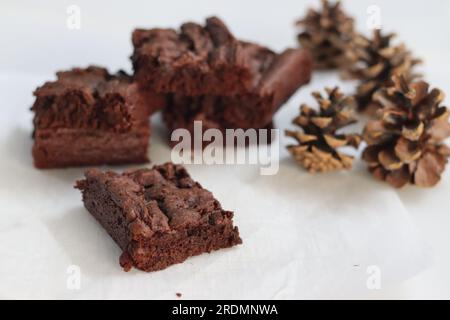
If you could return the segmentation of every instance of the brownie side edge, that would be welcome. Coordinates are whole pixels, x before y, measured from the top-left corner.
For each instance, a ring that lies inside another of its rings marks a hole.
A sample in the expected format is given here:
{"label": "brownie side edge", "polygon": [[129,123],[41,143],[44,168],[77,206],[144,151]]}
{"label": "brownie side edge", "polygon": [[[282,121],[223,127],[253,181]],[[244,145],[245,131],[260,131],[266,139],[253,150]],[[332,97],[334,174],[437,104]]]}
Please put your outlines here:
{"label": "brownie side edge", "polygon": [[122,250],[126,250],[129,242],[129,235],[127,217],[124,208],[118,200],[114,201],[114,197],[108,189],[108,184],[114,180],[115,174],[111,173],[108,175],[96,169],[92,169],[86,171],[84,180],[77,181],[75,187],[81,191],[84,205],[87,210],[102,226]]}
{"label": "brownie side edge", "polygon": [[115,165],[136,163],[137,164],[149,162],[148,151],[150,132],[150,128],[149,123],[138,127],[128,132],[114,132],[98,130],[62,128],[58,129],[37,129],[34,133],[34,143],[32,149],[32,153],[35,167],[41,169],[102,165],[108,164]]}

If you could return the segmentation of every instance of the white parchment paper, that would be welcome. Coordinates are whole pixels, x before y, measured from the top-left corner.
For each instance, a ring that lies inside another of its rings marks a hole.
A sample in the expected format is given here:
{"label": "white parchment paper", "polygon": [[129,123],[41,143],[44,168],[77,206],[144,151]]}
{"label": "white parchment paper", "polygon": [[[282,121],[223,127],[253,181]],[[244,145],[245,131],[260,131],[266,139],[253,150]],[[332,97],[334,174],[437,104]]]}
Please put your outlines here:
{"label": "white parchment paper", "polygon": [[[255,41],[279,50],[296,45],[294,22],[314,1],[285,0],[275,4],[272,0],[226,1],[199,0],[192,2],[169,0],[159,3],[157,8],[149,1],[120,2],[75,0],[71,2],[44,0],[35,3],[19,1],[2,2],[0,10],[2,27],[0,31],[1,52],[0,57],[0,298],[100,298],[177,299],[176,293],[182,293],[182,298],[249,298],[362,298],[370,296],[371,277],[378,274],[382,289],[391,287],[426,269],[433,261],[433,254],[411,219],[409,209],[422,216],[430,230],[440,230],[443,235],[448,225],[443,220],[427,218],[428,213],[448,211],[448,171],[440,187],[425,191],[411,188],[398,192],[372,179],[361,162],[357,161],[353,172],[310,176],[296,166],[283,148],[289,142],[283,139],[279,174],[272,176],[261,176],[257,166],[188,166],[191,175],[218,198],[225,209],[234,210],[244,245],[196,257],[160,272],[147,274],[139,271],[123,272],[118,264],[119,248],[82,206],[80,194],[73,187],[74,181],[82,177],[83,169],[38,171],[32,167],[31,150],[32,116],[28,109],[33,102],[32,91],[46,80],[54,79],[54,71],[91,64],[104,65],[112,71],[122,68],[131,71],[129,59],[131,53],[130,34],[134,27],[176,26],[187,20],[201,21],[207,16],[215,14],[223,18],[238,37]],[[410,48],[427,62],[425,72],[432,85],[448,91],[448,72],[444,67],[448,58],[436,38],[424,36],[423,26],[427,25],[427,34],[437,30],[448,34],[449,5],[440,0],[410,1],[410,14],[398,16],[404,3],[380,0],[383,27],[388,31],[397,31]],[[312,82],[288,102],[276,116],[276,126],[287,129],[301,102],[313,102],[309,93],[327,86],[342,85],[345,92],[352,92],[354,84],[341,82],[335,74],[316,73]],[[159,116],[155,116],[150,156],[155,165],[170,160],[170,152]],[[367,9],[371,1],[345,0],[346,9],[356,17],[359,30],[367,34]],[[74,31],[66,27],[68,4],[80,6],[81,28]],[[441,282],[442,291],[447,288],[446,282],[440,280],[446,273],[445,263],[435,282]],[[80,289],[73,287],[74,270],[80,270]],[[447,240],[436,235],[436,242],[445,253]],[[427,23],[416,24],[418,17]],[[120,171],[129,167],[112,168]]]}
{"label": "white parchment paper", "polygon": [[[123,272],[118,263],[119,249],[108,235],[83,207],[79,192],[73,188],[74,181],[82,177],[83,169],[50,170],[40,171],[33,168],[30,154],[31,144],[31,115],[25,106],[33,99],[27,95],[20,95],[42,79],[28,76],[0,77],[0,86],[7,89],[4,96],[10,107],[2,109],[1,125],[0,234],[0,297],[9,298],[129,298],[148,299],[175,298],[178,291],[186,298],[238,298],[266,299],[344,297],[348,294],[368,294],[367,282],[372,273],[370,266],[375,266],[380,273],[381,286],[388,286],[404,280],[422,270],[432,261],[430,251],[410,221],[408,214],[395,191],[371,178],[361,163],[357,162],[353,172],[311,176],[298,168],[282,148],[279,174],[271,176],[261,176],[258,166],[242,165],[188,165],[189,172],[220,200],[224,208],[235,211],[235,224],[239,226],[244,245],[199,256],[160,272],[148,274],[135,270],[129,273]],[[166,143],[166,133],[158,115],[153,118],[154,126],[150,155],[154,163],[162,163],[170,160],[170,150]],[[74,264],[80,271],[80,289],[75,291],[70,284]],[[289,126],[289,116],[282,113],[276,118],[280,124],[286,116],[285,126]]]}

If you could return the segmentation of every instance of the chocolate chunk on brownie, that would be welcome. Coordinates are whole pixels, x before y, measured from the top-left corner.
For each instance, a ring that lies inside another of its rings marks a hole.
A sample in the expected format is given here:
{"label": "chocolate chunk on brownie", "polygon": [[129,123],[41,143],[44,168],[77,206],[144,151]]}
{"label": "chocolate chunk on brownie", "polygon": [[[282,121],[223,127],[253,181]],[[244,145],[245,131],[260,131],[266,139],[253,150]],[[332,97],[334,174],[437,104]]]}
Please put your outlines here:
{"label": "chocolate chunk on brownie", "polygon": [[115,75],[110,75],[106,69],[98,67],[89,67],[85,69],[77,68],[63,72],[57,72],[57,81],[45,83],[34,92],[36,99],[32,109],[34,113],[34,139],[33,154],[35,166],[39,168],[49,168],[73,166],[134,163],[143,163],[148,161],[147,153],[150,131],[149,116],[153,111],[162,107],[165,103],[164,96],[141,90],[125,73],[121,72]]}
{"label": "chocolate chunk on brownie", "polygon": [[253,90],[255,86],[265,74],[276,58],[276,54],[267,48],[255,44],[237,40],[220,19],[213,17],[206,20],[205,27],[191,22],[183,24],[179,31],[172,29],[137,29],[133,31],[132,40],[134,48],[132,59],[136,80],[145,88],[166,93],[170,92],[188,96],[209,94],[214,95],[230,95],[246,93]]}
{"label": "chocolate chunk on brownie", "polygon": [[277,57],[259,81],[254,90],[248,93],[234,96],[219,95],[187,96],[179,94],[169,94],[167,105],[163,112],[163,117],[170,130],[174,130],[178,128],[185,128],[192,131],[193,121],[202,121],[204,129],[215,128],[223,130],[228,128],[233,129],[240,128],[245,129],[266,127],[272,120],[274,114],[295,92],[300,87],[310,81],[312,69],[312,59],[309,52],[301,49],[288,49]]}
{"label": "chocolate chunk on brownie", "polygon": [[133,170],[119,174],[109,171],[104,173],[94,168],[85,172],[85,179],[77,182],[76,187],[81,190],[85,207],[102,225],[123,251],[119,261],[126,272],[133,267],[149,272],[164,269],[171,265],[183,262],[189,257],[236,245],[242,243],[237,228],[233,226],[233,213],[222,209],[221,205],[212,194],[191,178],[184,167],[170,163],[147,169]]}

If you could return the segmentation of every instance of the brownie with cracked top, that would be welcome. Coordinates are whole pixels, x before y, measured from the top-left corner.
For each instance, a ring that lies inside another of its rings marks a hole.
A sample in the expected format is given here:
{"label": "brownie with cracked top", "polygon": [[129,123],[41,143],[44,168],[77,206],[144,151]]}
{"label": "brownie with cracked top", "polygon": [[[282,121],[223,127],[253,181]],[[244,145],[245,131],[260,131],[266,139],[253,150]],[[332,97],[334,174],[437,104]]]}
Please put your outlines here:
{"label": "brownie with cracked top", "polygon": [[126,272],[133,267],[149,272],[163,269],[171,265],[183,262],[189,257],[236,245],[242,243],[237,227],[233,227],[233,213],[222,209],[221,205],[212,194],[192,179],[184,167],[170,163],[147,169],[131,170],[120,174],[109,171],[105,173],[94,168],[85,172],[85,179],[77,182],[76,187],[81,190],[84,204],[87,209],[102,225],[123,251],[119,261]]}
{"label": "brownie with cracked top", "polygon": [[236,39],[221,20],[215,16],[207,19],[204,26],[190,22],[183,24],[179,30],[157,28],[148,30],[144,29],[135,29],[132,35],[132,40],[134,51],[131,57],[135,73],[135,79],[144,88],[148,88],[157,92],[172,93],[189,96],[206,95],[230,95],[243,94],[253,91],[260,81],[268,71],[276,60],[277,54],[265,47]]}
{"label": "brownie with cracked top", "polygon": [[35,166],[39,168],[50,168],[74,166],[112,164],[141,163],[148,161],[147,152],[150,132],[149,115],[164,105],[166,101],[164,96],[139,89],[138,85],[132,81],[131,77],[122,72],[112,75],[104,68],[92,66],[84,69],[76,68],[68,71],[58,72],[56,81],[46,83],[34,92],[36,99],[32,108],[34,115],[34,145],[32,150]]}

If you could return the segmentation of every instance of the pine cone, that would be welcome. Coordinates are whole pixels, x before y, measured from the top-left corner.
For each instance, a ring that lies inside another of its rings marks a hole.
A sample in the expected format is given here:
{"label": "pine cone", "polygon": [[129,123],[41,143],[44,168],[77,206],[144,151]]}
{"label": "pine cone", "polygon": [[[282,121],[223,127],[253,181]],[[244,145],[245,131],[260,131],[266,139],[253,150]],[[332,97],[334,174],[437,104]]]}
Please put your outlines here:
{"label": "pine cone", "polygon": [[399,188],[409,183],[424,187],[432,187],[438,183],[450,155],[450,149],[444,144],[444,140],[450,136],[449,111],[446,107],[441,106],[444,96],[443,92],[437,89],[429,90],[429,84],[423,81],[408,84],[406,79],[400,75],[392,78],[394,85],[377,91],[374,95],[374,99],[384,107],[379,110],[379,119],[369,121],[364,131],[364,139],[368,145],[363,154],[363,158],[369,165],[369,169],[377,178],[385,180],[393,186]]}
{"label": "pine cone", "polygon": [[302,128],[302,131],[286,131],[286,135],[297,140],[298,145],[292,145],[288,146],[288,150],[299,164],[311,172],[326,172],[336,170],[350,169],[354,160],[351,156],[338,152],[337,148],[348,146],[358,148],[361,140],[360,136],[356,134],[346,135],[336,133],[339,129],[356,122],[353,110],[354,101],[352,97],[345,97],[337,87],[333,89],[325,88],[329,98],[324,98],[318,91],[312,94],[319,104],[321,110],[317,111],[304,104],[300,107],[300,115],[292,122]]}
{"label": "pine cone", "polygon": [[297,21],[296,25],[302,27],[303,31],[298,36],[298,40],[302,47],[310,49],[314,57],[316,69],[333,69],[346,67],[352,63],[346,53],[350,43],[354,35],[354,20],[346,15],[341,7],[340,0],[332,4],[326,0],[322,0],[322,7],[321,11],[310,9],[304,19]]}
{"label": "pine cone", "polygon": [[347,53],[352,61],[357,61],[354,66],[343,73],[346,78],[359,79],[361,82],[357,88],[357,92],[355,96],[359,110],[373,115],[380,106],[372,100],[373,94],[380,88],[393,85],[391,80],[393,75],[401,73],[409,84],[420,75],[413,73],[413,67],[420,63],[422,60],[413,58],[410,51],[402,44],[395,46],[391,46],[391,41],[396,35],[392,33],[384,36],[379,29],[374,31],[373,39],[370,40],[361,35],[357,35],[352,43],[352,47]]}

